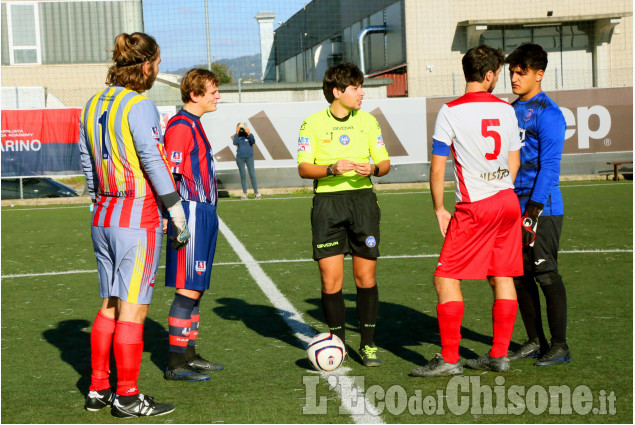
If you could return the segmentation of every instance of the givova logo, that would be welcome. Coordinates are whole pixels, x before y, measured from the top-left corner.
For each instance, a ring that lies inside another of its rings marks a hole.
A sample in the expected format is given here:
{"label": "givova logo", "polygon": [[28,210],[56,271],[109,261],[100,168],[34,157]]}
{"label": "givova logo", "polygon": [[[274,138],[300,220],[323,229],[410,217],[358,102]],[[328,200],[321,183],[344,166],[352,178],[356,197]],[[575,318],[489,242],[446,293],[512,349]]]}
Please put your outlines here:
{"label": "givova logo", "polygon": [[339,245],[339,242],[337,241],[333,242],[325,243],[321,244],[317,244],[316,247],[318,249],[326,248]]}

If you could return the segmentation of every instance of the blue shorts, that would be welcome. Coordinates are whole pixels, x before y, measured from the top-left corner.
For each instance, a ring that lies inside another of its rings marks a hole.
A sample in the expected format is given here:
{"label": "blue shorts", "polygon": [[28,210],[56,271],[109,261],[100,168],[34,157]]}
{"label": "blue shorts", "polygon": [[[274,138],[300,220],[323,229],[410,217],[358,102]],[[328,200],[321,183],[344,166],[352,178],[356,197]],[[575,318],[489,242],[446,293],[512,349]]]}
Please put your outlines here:
{"label": "blue shorts", "polygon": [[168,224],[168,240],[166,252],[166,275],[165,286],[201,291],[209,289],[211,276],[211,272],[218,232],[218,218],[215,205],[190,201],[182,201],[191,237],[186,247],[178,251],[171,248],[172,244],[170,238],[174,236],[172,225]]}
{"label": "blue shorts", "polygon": [[137,229],[113,227],[104,227],[92,226],[91,231],[94,250],[98,265],[98,271],[100,283],[100,294],[102,298],[116,297],[124,301],[135,304],[150,304],[152,298],[154,283],[159,263],[162,243],[162,231],[161,227],[154,229]]}

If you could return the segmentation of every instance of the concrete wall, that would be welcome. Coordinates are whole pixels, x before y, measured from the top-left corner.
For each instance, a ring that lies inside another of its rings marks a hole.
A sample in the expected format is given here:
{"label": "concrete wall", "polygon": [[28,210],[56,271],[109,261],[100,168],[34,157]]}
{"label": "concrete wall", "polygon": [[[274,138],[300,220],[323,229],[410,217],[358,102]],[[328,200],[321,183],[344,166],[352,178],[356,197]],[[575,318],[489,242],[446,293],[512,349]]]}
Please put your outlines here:
{"label": "concrete wall", "polygon": [[[617,0],[608,2],[585,0],[564,0],[556,2],[549,0],[537,0],[529,2],[511,2],[503,0],[493,0],[486,2],[471,0],[456,2],[441,0],[405,0],[405,10],[409,97],[452,95],[462,93],[464,81],[460,60],[467,49],[467,29],[458,24],[465,21],[497,21],[501,23],[518,21],[527,22],[531,20],[557,22],[565,17],[576,17],[581,20],[586,16],[622,16],[621,21],[611,33],[610,44],[602,42],[596,46],[597,52],[592,53],[599,58],[598,74],[603,76],[598,83],[603,87],[632,85],[633,55],[632,51],[633,31],[633,4],[631,0]],[[454,73],[456,93],[449,91],[453,88],[452,73]],[[553,17],[546,18],[549,11],[553,11]]]}

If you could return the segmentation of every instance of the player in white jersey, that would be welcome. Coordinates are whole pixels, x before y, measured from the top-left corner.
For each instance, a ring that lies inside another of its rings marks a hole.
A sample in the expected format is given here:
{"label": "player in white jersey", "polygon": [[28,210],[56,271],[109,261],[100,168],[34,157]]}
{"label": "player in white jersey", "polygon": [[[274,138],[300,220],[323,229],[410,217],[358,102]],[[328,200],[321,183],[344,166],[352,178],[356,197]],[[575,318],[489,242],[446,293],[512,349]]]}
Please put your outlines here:
{"label": "player in white jersey", "polygon": [[442,151],[451,150],[455,161],[454,166],[456,202],[475,202],[492,196],[503,190],[513,189],[513,182],[508,165],[508,152],[520,150],[519,131],[513,108],[506,102],[487,92],[470,92],[459,98],[442,106],[436,122],[433,140],[446,145],[436,148]]}
{"label": "player in white jersey", "polygon": [[[442,350],[429,364],[411,371],[412,376],[429,377],[455,375],[464,372],[459,357],[460,330],[464,309],[463,297],[460,286],[462,279],[488,280],[493,291],[495,300],[492,311],[494,336],[492,350],[477,359],[466,360],[470,368],[498,371],[509,370],[509,361],[506,357],[516,316],[517,303],[513,277],[523,273],[520,222],[520,209],[513,190],[513,181],[520,165],[520,142],[516,117],[512,107],[491,94],[496,84],[505,57],[502,51],[483,45],[468,50],[462,61],[466,82],[465,95],[443,106],[439,112],[434,131],[430,181],[433,204],[441,232],[445,239],[434,278],[439,303],[437,308]],[[453,216],[446,210],[443,203],[445,165],[451,151],[453,155],[457,204]]]}

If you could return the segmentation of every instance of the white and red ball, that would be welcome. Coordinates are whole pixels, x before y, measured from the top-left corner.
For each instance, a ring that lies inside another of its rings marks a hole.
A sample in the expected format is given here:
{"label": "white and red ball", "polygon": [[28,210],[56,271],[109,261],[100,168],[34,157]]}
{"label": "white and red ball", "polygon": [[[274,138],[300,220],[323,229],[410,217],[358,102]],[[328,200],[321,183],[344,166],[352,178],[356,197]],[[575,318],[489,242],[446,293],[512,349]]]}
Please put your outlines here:
{"label": "white and red ball", "polygon": [[338,336],[328,333],[322,333],[317,335],[308,343],[307,354],[309,360],[316,370],[323,371],[331,371],[337,369],[341,364],[345,355],[345,348],[344,344]]}

